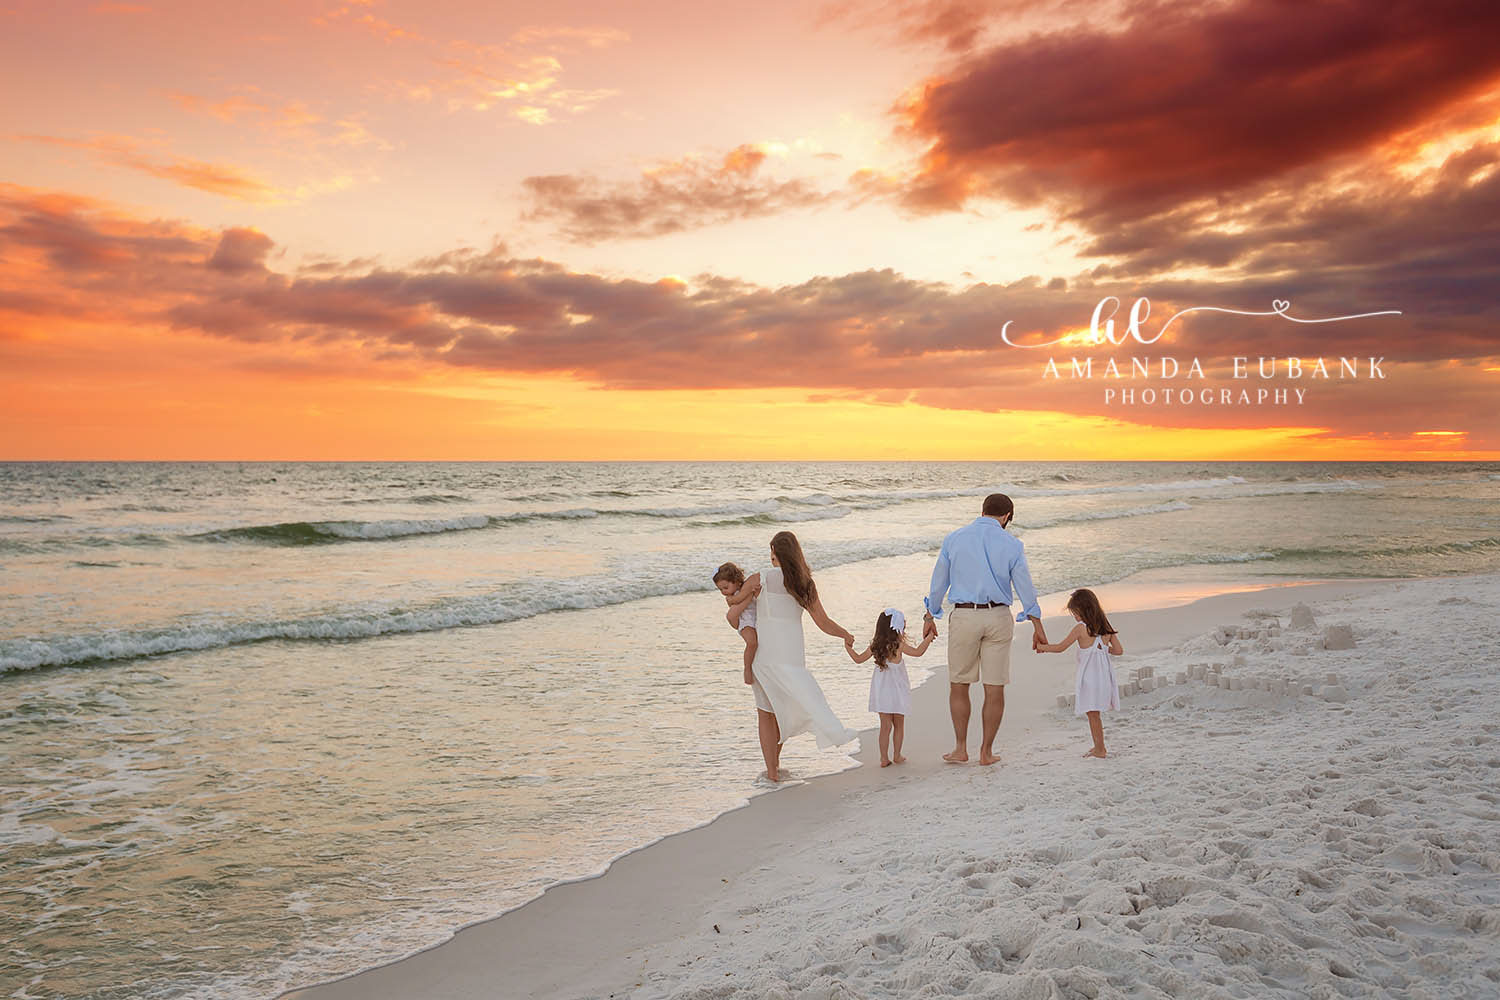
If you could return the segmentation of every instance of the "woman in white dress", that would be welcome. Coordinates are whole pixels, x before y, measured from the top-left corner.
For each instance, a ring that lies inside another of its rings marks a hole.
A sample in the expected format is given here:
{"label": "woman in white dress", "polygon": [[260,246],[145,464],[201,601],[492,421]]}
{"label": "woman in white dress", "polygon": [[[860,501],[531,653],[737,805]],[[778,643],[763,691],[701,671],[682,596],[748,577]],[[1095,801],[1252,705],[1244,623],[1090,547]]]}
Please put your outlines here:
{"label": "woman in white dress", "polygon": [[747,579],[746,586],[761,585],[757,602],[758,644],[752,667],[752,687],[757,707],[759,736],[769,781],[778,782],[780,747],[786,740],[803,732],[812,731],[820,748],[844,744],[857,737],[857,733],[845,727],[832,711],[816,681],[806,667],[802,618],[805,610],[820,631],[852,642],[852,634],[829,618],[822,605],[799,542],[793,533],[786,530],[775,535],[770,544],[772,569]]}

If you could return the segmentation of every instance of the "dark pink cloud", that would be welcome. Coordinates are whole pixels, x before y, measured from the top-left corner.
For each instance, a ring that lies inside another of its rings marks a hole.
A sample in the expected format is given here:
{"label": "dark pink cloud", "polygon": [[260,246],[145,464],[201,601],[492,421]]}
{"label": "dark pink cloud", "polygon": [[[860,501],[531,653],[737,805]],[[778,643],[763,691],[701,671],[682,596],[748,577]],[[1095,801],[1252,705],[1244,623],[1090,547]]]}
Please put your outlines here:
{"label": "dark pink cloud", "polygon": [[[854,272],[772,289],[724,276],[698,275],[686,287],[674,281],[646,282],[580,273],[550,260],[518,258],[503,249],[455,252],[404,267],[326,266],[293,275],[269,269],[271,238],[250,230],[203,231],[169,223],[133,221],[83,202],[0,188],[0,261],[7,275],[33,267],[31,280],[0,279],[0,330],[11,319],[43,324],[66,309],[91,305],[121,323],[156,324],[254,344],[340,344],[372,362],[399,361],[504,373],[564,375],[604,386],[639,389],[797,387],[807,392],[975,410],[1056,409],[1179,426],[1238,426],[1276,421],[1264,413],[1206,408],[1128,413],[1106,405],[1103,384],[1042,379],[1046,358],[1092,354],[1101,368],[1109,352],[1078,347],[1026,352],[1001,343],[1001,324],[1012,319],[1014,335],[1049,336],[1085,325],[1099,297],[1149,295],[1155,304],[1148,335],[1173,311],[1195,304],[1266,310],[1272,298],[1292,299],[1295,315],[1313,318],[1386,308],[1402,308],[1406,316],[1306,327],[1272,317],[1190,316],[1160,346],[1119,348],[1116,354],[1200,356],[1212,375],[1233,355],[1384,356],[1389,377],[1382,385],[1322,385],[1305,408],[1285,416],[1288,424],[1395,433],[1450,423],[1495,437],[1494,376],[1483,369],[1500,364],[1491,285],[1455,263],[1476,256],[1484,238],[1467,230],[1408,249],[1379,268],[1235,281],[1156,281],[1134,286],[1106,277],[958,287],[909,279],[889,269]],[[1500,173],[1399,206],[1406,216],[1364,219],[1346,238],[1367,239],[1382,226],[1428,224],[1432,210],[1479,217],[1500,191]]]}
{"label": "dark pink cloud", "polygon": [[999,197],[1023,204],[1045,204],[1096,233],[1200,200],[1228,199],[1256,184],[1363,150],[1476,94],[1500,80],[1500,6],[1483,0],[1395,0],[1375,6],[1339,0],[1235,0],[1212,4],[1160,3],[1127,7],[1125,28],[1085,18],[1069,29],[1015,39],[967,56],[900,108],[907,134],[928,146],[920,171],[904,189],[906,203],[925,210],[953,210],[975,197]]}

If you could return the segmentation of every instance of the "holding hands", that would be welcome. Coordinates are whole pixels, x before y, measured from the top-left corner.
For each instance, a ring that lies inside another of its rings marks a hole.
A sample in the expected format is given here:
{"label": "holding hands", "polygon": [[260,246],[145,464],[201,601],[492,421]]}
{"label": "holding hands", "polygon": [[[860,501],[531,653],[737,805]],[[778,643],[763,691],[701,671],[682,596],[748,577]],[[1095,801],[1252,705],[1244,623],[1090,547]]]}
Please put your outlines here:
{"label": "holding hands", "polygon": [[935,639],[938,635],[938,630],[935,621],[930,612],[924,614],[923,635],[923,639]]}
{"label": "holding hands", "polygon": [[1032,644],[1033,652],[1047,652],[1048,641],[1045,632],[1039,620],[1032,618],[1034,629]]}

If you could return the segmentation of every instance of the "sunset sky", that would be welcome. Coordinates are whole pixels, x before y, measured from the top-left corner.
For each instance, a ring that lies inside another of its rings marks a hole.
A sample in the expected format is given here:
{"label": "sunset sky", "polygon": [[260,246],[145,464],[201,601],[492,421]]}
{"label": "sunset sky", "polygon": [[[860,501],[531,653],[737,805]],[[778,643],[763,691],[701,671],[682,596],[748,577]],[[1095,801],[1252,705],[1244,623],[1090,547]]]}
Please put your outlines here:
{"label": "sunset sky", "polygon": [[[1500,458],[1500,6],[1486,0],[1131,2],[1032,0],[560,3],[546,5],[453,0],[0,2],[0,459],[697,459]],[[1202,311],[1181,316],[1156,344],[1089,345],[1081,334],[1102,297],[1150,298],[1149,337],[1176,311],[1203,306],[1315,319],[1393,310],[1402,314],[1320,323]],[[1151,379],[1044,379],[1046,360],[1107,359],[1152,358]],[[1107,402],[1109,389],[1193,389],[1192,405]],[[1303,388],[1301,405],[1221,403],[1219,392]],[[1286,378],[1286,358],[1329,359],[1334,379]],[[1201,361],[1204,379],[1160,379],[1160,357]],[[1337,358],[1361,358],[1361,378],[1337,378]],[[1258,358],[1281,359],[1275,379],[1259,379]],[[1248,357],[1250,379],[1233,379],[1233,357]]]}

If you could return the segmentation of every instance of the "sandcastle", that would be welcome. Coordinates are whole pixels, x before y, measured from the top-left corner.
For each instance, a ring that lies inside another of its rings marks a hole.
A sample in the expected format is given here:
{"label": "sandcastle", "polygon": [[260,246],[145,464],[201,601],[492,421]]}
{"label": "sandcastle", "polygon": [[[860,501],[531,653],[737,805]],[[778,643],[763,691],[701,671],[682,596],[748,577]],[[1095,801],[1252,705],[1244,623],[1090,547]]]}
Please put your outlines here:
{"label": "sandcastle", "polygon": [[[1334,705],[1350,701],[1350,694],[1337,673],[1327,672],[1318,685],[1308,679],[1267,674],[1264,670],[1253,673],[1252,658],[1274,653],[1299,657],[1311,656],[1314,652],[1356,649],[1355,631],[1348,624],[1326,625],[1319,636],[1302,637],[1297,634],[1315,632],[1318,626],[1312,609],[1301,603],[1291,608],[1289,627],[1284,631],[1279,618],[1269,612],[1251,612],[1249,616],[1257,620],[1253,625],[1219,625],[1210,632],[1177,648],[1177,654],[1207,648],[1222,650],[1220,658],[1187,663],[1171,673],[1156,676],[1154,665],[1145,664],[1119,675],[1119,692],[1122,699],[1159,693],[1167,688],[1196,683],[1224,692],[1269,695],[1276,698],[1318,697]],[[1058,708],[1073,708],[1073,695],[1058,695]],[[1272,673],[1281,675],[1288,665],[1283,659]]]}

